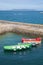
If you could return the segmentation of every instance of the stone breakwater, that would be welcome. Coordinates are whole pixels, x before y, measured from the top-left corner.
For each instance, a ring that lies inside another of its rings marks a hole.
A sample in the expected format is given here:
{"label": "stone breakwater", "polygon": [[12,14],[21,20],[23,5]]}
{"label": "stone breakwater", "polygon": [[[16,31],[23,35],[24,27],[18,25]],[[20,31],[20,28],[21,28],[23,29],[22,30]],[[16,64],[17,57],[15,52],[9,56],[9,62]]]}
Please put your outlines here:
{"label": "stone breakwater", "polygon": [[5,34],[3,33],[11,32],[21,34],[19,33],[29,35],[34,35],[43,36],[43,25],[39,24],[34,24],[26,23],[14,22],[8,21],[0,20],[0,34]]}

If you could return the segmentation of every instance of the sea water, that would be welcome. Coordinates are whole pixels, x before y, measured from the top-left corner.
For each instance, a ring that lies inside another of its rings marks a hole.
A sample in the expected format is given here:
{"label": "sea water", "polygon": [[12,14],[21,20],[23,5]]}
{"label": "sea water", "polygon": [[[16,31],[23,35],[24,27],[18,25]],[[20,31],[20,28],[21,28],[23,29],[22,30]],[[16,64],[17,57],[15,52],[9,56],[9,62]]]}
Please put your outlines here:
{"label": "sea water", "polygon": [[[20,34],[10,33],[8,33],[4,35],[0,35],[0,65],[43,65],[43,42],[42,40],[41,44],[36,47],[34,47],[30,49],[24,51],[16,52],[5,52],[3,48],[3,46],[8,45],[14,45],[20,42],[21,42],[21,40],[23,37],[28,38],[32,38],[35,36],[31,37],[33,36],[27,36]],[[19,22],[30,23],[43,24],[43,14],[41,13],[39,12],[41,11],[35,12],[37,11],[32,12],[34,11],[0,11],[0,20],[5,20]]]}
{"label": "sea water", "polygon": [[18,22],[30,23],[43,24],[43,13],[40,13],[40,11],[0,11],[0,20],[5,20]]}

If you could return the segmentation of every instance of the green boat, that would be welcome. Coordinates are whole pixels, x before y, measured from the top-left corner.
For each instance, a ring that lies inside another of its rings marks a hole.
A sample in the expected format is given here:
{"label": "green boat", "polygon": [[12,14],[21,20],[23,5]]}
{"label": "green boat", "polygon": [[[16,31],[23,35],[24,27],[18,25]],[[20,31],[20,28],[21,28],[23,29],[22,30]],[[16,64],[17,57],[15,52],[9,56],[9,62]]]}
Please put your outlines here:
{"label": "green boat", "polygon": [[32,44],[27,44],[29,43],[25,44],[27,43],[21,44],[23,43],[18,43],[17,45],[6,46],[2,47],[5,49],[3,50],[10,51],[15,51],[24,50],[28,48],[31,48]]}

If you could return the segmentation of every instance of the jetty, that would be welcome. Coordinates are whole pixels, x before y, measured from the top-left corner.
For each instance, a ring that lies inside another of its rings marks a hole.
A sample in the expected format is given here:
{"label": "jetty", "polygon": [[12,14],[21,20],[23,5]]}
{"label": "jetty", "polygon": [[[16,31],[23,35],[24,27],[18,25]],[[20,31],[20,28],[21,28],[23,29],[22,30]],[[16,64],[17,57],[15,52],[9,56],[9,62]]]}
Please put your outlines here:
{"label": "jetty", "polygon": [[34,35],[43,36],[43,24],[34,24],[28,23],[18,22],[14,22],[10,21],[0,20],[0,35],[3,34],[7,33],[8,32],[16,33],[20,34],[21,32],[21,34],[30,35]]}

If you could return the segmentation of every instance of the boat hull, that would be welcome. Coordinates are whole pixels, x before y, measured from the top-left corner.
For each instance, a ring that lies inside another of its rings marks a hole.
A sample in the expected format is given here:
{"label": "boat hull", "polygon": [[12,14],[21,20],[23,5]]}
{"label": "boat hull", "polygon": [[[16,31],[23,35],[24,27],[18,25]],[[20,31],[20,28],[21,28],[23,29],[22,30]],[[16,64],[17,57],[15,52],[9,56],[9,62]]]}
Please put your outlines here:
{"label": "boat hull", "polygon": [[22,42],[25,43],[31,43],[40,44],[41,42],[41,38],[34,38],[32,39],[28,38],[30,39],[22,38]]}
{"label": "boat hull", "polygon": [[18,51],[21,50],[19,51],[24,50],[28,48],[31,48],[32,44],[17,44],[19,45],[8,46],[4,46],[4,50],[9,51]]}

